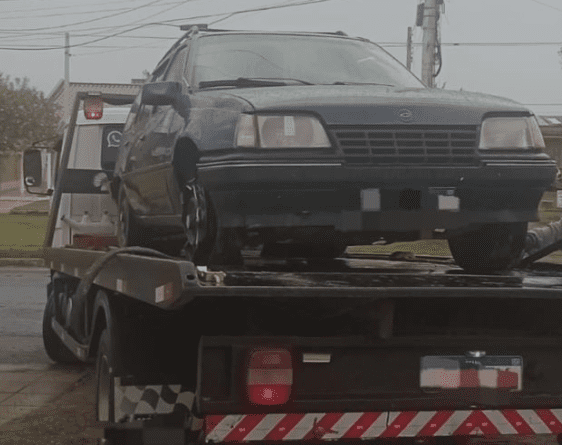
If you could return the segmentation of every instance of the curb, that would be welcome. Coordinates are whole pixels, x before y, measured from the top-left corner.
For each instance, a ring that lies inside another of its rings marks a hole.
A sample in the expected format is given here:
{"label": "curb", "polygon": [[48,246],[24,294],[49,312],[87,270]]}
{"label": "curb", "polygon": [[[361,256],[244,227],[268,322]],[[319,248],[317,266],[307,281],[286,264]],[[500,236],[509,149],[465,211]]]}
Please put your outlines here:
{"label": "curb", "polygon": [[45,266],[44,260],[40,258],[0,258],[0,267],[5,267],[9,266],[16,267],[33,267],[44,268]]}

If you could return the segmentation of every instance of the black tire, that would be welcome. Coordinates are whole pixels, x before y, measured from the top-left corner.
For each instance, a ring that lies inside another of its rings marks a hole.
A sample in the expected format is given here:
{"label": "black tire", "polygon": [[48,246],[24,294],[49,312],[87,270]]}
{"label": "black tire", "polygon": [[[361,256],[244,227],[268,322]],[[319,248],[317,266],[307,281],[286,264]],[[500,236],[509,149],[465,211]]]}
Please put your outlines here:
{"label": "black tire", "polygon": [[103,422],[115,422],[115,410],[114,403],[115,398],[114,375],[115,366],[113,346],[111,340],[110,332],[107,328],[102,331],[99,342],[96,363],[96,412],[97,420]]}
{"label": "black tire", "polygon": [[137,246],[143,245],[141,243],[140,229],[127,200],[123,184],[119,187],[118,200],[117,240],[120,247]]}
{"label": "black tire", "polygon": [[57,363],[66,364],[77,363],[79,361],[58,336],[52,328],[51,321],[56,314],[55,300],[53,295],[49,295],[47,301],[44,313],[42,327],[43,341],[46,352],[50,359]]}
{"label": "black tire", "polygon": [[472,273],[485,273],[506,270],[516,266],[523,250],[527,231],[527,223],[502,223],[484,225],[477,229],[448,239],[449,246],[456,263],[465,270]]}
{"label": "black tire", "polygon": [[182,217],[186,239],[183,249],[184,255],[186,259],[193,262],[198,265],[207,265],[211,254],[213,250],[216,236],[216,227],[213,209],[210,200],[209,196],[202,186],[195,182],[193,182],[185,186],[183,194],[183,213]]}

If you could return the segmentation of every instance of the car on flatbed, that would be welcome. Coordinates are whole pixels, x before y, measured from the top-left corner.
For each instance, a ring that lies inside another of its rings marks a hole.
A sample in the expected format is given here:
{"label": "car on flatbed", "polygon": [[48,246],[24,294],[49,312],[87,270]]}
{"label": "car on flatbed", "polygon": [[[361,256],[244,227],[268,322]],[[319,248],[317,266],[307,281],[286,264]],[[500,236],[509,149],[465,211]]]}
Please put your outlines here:
{"label": "car on flatbed", "polygon": [[332,258],[342,254],[347,246],[438,237],[446,237],[457,264],[470,271],[489,271],[508,268],[520,258],[528,222],[537,219],[537,204],[556,176],[556,164],[543,152],[544,142],[533,113],[514,101],[488,95],[426,88],[413,74],[375,43],[337,33],[223,31],[194,26],[164,55],[132,106],[125,128],[112,185],[112,195],[119,208],[119,245],[146,245],[176,254],[181,251],[198,264],[220,261],[236,263],[244,246],[261,247],[263,256]]}

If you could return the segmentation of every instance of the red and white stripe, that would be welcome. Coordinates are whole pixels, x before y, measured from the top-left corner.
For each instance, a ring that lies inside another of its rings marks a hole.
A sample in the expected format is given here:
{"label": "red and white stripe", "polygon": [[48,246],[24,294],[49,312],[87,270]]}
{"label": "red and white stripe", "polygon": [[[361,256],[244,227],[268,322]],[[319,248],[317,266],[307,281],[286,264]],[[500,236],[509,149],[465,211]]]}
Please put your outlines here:
{"label": "red and white stripe", "polygon": [[521,410],[508,409],[502,410],[413,411],[393,412],[381,412],[278,414],[219,415],[207,416],[205,420],[206,442],[296,441],[319,440],[392,438],[407,437],[458,436],[479,435],[493,437],[501,435],[519,435],[523,436],[562,433],[562,409],[547,409]]}

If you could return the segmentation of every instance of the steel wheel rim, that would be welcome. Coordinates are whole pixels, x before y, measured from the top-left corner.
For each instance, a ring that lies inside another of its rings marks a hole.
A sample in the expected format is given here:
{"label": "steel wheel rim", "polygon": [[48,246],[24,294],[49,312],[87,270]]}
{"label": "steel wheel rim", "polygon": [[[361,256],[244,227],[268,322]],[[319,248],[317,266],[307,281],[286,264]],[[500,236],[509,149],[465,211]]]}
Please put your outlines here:
{"label": "steel wheel rim", "polygon": [[186,239],[184,250],[187,258],[191,260],[195,257],[196,252],[205,239],[206,233],[207,216],[206,201],[202,187],[196,184],[186,187],[184,204],[185,208],[184,224]]}

